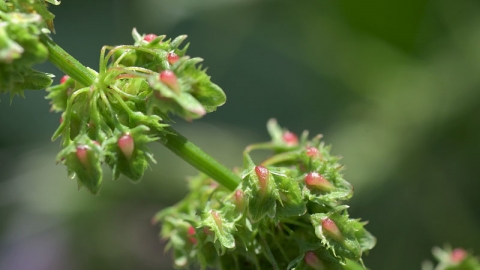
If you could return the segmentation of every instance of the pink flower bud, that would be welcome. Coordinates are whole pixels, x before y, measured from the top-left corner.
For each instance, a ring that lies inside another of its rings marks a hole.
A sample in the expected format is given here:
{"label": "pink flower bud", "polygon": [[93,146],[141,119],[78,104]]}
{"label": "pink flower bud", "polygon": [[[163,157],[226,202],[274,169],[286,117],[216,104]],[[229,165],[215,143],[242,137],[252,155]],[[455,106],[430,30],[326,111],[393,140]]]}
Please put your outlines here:
{"label": "pink flower bud", "polygon": [[284,133],[282,138],[285,143],[289,146],[294,146],[298,144],[298,137],[293,133],[289,131],[284,132]]}
{"label": "pink flower bud", "polygon": [[219,229],[220,230],[222,230],[222,221],[221,217],[219,213],[213,210],[211,210],[211,214],[215,222]]}
{"label": "pink flower bud", "polygon": [[101,145],[98,141],[94,140],[93,139],[93,143],[98,146],[102,146]]}
{"label": "pink flower bud", "polygon": [[245,208],[245,200],[243,191],[238,189],[238,190],[235,191],[234,196],[234,200],[236,207],[239,212],[243,212]]}
{"label": "pink flower bud", "polygon": [[465,250],[460,248],[457,248],[453,250],[451,254],[451,260],[456,263],[460,263],[468,255],[466,251]]}
{"label": "pink flower bud", "polygon": [[167,59],[170,64],[174,64],[175,63],[179,60],[179,56],[173,52],[170,52],[169,54],[168,52]]}
{"label": "pink flower bud", "polygon": [[307,187],[312,188],[319,189],[325,191],[329,191],[333,189],[334,187],[330,182],[317,172],[309,172],[305,177],[305,182],[307,186]]}
{"label": "pink flower bud", "polygon": [[159,79],[173,90],[177,92],[179,92],[179,86],[176,75],[173,72],[169,70],[165,70],[161,72],[159,76]]}
{"label": "pink flower bud", "polygon": [[64,75],[60,80],[60,84],[62,84],[66,82],[70,77],[68,75]]}
{"label": "pink flower bud", "polygon": [[154,34],[148,34],[144,36],[144,41],[149,42],[150,42],[156,38],[158,36]]}
{"label": "pink flower bud", "polygon": [[340,231],[334,221],[328,218],[326,218],[322,220],[322,230],[329,235],[337,240],[342,240],[343,238],[343,237]]}
{"label": "pink flower bud", "polygon": [[256,166],[255,168],[255,172],[258,178],[260,186],[260,189],[264,192],[266,191],[268,186],[269,180],[269,172],[267,168],[263,166]]}
{"label": "pink flower bud", "polygon": [[88,159],[88,146],[84,145],[79,145],[81,146],[77,146],[76,153],[76,155],[77,157],[84,167],[88,167],[89,166]]}
{"label": "pink flower bud", "polygon": [[130,159],[133,153],[134,149],[134,141],[130,134],[128,133],[125,135],[124,135],[118,139],[118,142],[117,142],[120,149],[127,159]]}
{"label": "pink flower bud", "polygon": [[325,269],[325,267],[324,265],[317,256],[314,252],[310,251],[308,252],[306,252],[305,255],[304,259],[306,264],[316,270],[321,270]]}
{"label": "pink flower bud", "polygon": [[197,243],[197,239],[193,236],[197,233],[196,232],[193,226],[190,226],[187,233],[189,241],[194,245],[198,244]]}
{"label": "pink flower bud", "polygon": [[306,150],[306,155],[312,158],[317,158],[319,156],[319,152],[317,148],[315,147],[308,147]]}

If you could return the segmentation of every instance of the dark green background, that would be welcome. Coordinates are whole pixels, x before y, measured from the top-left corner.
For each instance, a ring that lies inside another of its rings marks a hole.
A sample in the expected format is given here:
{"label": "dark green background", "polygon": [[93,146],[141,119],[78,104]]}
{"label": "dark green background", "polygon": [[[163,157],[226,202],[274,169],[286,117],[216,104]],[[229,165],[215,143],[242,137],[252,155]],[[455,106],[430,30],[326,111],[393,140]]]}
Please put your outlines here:
{"label": "dark green background", "polygon": [[[132,43],[131,31],[134,26],[141,33],[166,34],[171,37],[187,33],[191,46],[187,54],[204,58],[212,79],[225,90],[229,101],[216,112],[190,124],[179,119],[174,126],[228,166],[241,165],[241,151],[247,144],[268,139],[264,123],[273,116],[284,126],[297,133],[307,128],[312,134],[323,133],[326,144],[333,144],[333,153],[344,156],[346,179],[355,185],[355,196],[349,203],[351,216],[371,221],[367,227],[378,239],[378,245],[364,260],[369,268],[396,270],[419,269],[422,261],[430,258],[431,247],[447,243],[480,253],[480,180],[478,173],[480,144],[480,2],[472,0],[445,0],[339,1],[335,1],[211,0],[65,1],[60,6],[50,8],[57,16],[55,41],[86,65],[96,70],[101,46]],[[93,196],[82,190],[78,192],[75,181],[68,179],[65,168],[54,165],[59,142],[51,142],[50,137],[59,122],[59,114],[50,113],[44,91],[26,93],[26,99],[15,98],[12,105],[8,105],[8,96],[2,96],[0,106],[0,269],[44,270],[69,269],[171,269],[170,255],[163,253],[163,243],[158,240],[158,227],[150,225],[150,219],[156,211],[179,200],[185,193],[185,176],[195,174],[194,170],[158,145],[152,145],[158,162],[139,185],[134,185],[123,179],[113,183],[107,174],[100,196]],[[43,69],[62,77],[55,67],[44,64]]]}

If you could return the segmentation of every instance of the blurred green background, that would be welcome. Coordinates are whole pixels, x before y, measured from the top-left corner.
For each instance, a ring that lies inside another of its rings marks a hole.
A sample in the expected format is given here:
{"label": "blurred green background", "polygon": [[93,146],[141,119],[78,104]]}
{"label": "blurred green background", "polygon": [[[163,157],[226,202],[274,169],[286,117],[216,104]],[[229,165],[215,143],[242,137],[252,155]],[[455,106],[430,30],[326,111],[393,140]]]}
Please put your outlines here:
{"label": "blurred green background", "polygon": [[[204,58],[212,79],[225,90],[229,101],[216,112],[192,124],[179,120],[174,126],[189,138],[228,166],[241,165],[241,152],[247,144],[268,140],[265,124],[270,117],[276,117],[280,124],[297,133],[307,128],[312,134],[323,133],[326,144],[333,144],[333,153],[344,157],[346,179],[355,185],[355,195],[349,203],[351,216],[371,221],[367,227],[378,239],[377,247],[364,259],[368,268],[394,270],[419,269],[422,261],[429,258],[432,246],[448,243],[480,253],[480,179],[478,175],[480,141],[480,2],[472,0],[313,1],[233,0],[117,0],[89,1],[67,1],[51,9],[57,16],[55,41],[86,65],[97,69],[100,46],[132,43],[131,31],[134,26],[141,33],[166,34],[171,37],[187,33],[191,46],[187,54]],[[8,96],[1,96],[0,114],[0,269],[42,270],[79,269],[172,269],[170,255],[163,252],[164,243],[157,238],[159,228],[149,222],[156,211],[177,201],[185,194],[186,176],[196,174],[192,168],[160,146],[152,145],[157,161],[140,184],[134,185],[123,179],[113,183],[107,174],[100,196],[92,196],[86,190],[77,191],[76,182],[67,178],[65,167],[54,165],[59,142],[51,142],[50,137],[58,124],[59,114],[50,113],[44,91],[26,93],[26,99],[15,98],[12,105],[8,105]],[[42,68],[57,75],[57,82],[62,75],[55,67],[45,64]]]}

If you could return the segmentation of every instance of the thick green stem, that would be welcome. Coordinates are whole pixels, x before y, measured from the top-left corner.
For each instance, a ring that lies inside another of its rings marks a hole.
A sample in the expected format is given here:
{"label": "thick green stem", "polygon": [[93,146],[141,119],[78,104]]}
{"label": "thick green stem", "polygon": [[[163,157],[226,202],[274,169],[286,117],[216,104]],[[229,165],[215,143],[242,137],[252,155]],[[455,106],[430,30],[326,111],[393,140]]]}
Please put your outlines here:
{"label": "thick green stem", "polygon": [[[196,168],[227,188],[233,191],[241,181],[239,177],[232,172],[183,136],[171,128],[167,128],[168,133],[158,134],[162,139],[161,141],[164,145],[178,156]],[[65,51],[48,37],[42,34],[41,39],[49,51],[49,60],[62,71],[78,82],[85,86],[93,85],[96,77],[93,73]]]}
{"label": "thick green stem", "polygon": [[181,158],[196,168],[212,178],[227,188],[233,191],[237,187],[241,180],[238,176],[221,164],[183,136],[171,128],[166,128],[168,133],[162,133],[162,138],[161,143]]}
{"label": "thick green stem", "polygon": [[54,42],[50,38],[43,33],[40,37],[41,40],[48,49],[49,51],[49,60],[62,71],[78,82],[84,86],[88,86],[93,84],[96,77],[92,72],[88,69]]}

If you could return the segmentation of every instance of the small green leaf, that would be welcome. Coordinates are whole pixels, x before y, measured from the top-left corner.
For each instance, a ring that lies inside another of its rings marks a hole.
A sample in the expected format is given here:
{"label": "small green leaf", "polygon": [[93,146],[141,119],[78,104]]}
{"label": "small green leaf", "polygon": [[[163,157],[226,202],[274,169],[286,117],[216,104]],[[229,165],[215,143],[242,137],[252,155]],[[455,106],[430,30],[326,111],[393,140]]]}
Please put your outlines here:
{"label": "small green leaf", "polygon": [[209,210],[202,214],[202,220],[201,224],[202,226],[210,228],[210,230],[214,232],[215,236],[215,241],[218,239],[222,246],[224,251],[224,248],[231,249],[235,247],[235,240],[233,234],[232,234],[235,230],[234,221],[226,219],[225,214],[228,211],[233,209],[230,207],[225,209],[219,210]]}
{"label": "small green leaf", "polygon": [[276,208],[277,218],[283,217],[298,216],[305,214],[306,210],[306,205],[303,198],[299,184],[295,181],[293,177],[288,176],[288,170],[282,170],[278,169],[276,170],[271,170],[274,179],[278,190],[280,201],[279,199],[280,204]]}
{"label": "small green leaf", "polygon": [[38,71],[32,69],[32,70],[28,71],[24,76],[24,80],[25,82],[20,86],[24,89],[33,90],[41,90],[46,88],[51,85],[53,76],[55,75],[51,74],[45,73]]}

